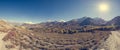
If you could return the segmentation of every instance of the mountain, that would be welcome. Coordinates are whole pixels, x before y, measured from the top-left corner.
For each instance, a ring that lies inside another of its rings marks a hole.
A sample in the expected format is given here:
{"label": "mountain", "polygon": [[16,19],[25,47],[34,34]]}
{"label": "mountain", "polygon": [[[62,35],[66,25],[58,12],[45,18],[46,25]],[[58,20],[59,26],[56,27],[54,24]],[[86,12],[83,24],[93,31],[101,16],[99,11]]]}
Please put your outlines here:
{"label": "mountain", "polygon": [[94,22],[97,24],[102,24],[102,25],[106,24],[107,20],[106,22],[104,19],[97,17],[92,19],[96,20]]}
{"label": "mountain", "polygon": [[[105,21],[102,19],[101,18],[90,18],[90,17],[83,17],[83,18],[75,19],[68,22],[68,23],[72,23],[72,24],[74,23],[74,24],[76,25],[76,24],[79,24],[80,26],[84,26],[84,25],[102,25],[105,24]],[[75,23],[77,23],[75,24]]]}
{"label": "mountain", "polygon": [[97,25],[95,22],[95,20],[91,18],[87,18],[85,19],[80,23],[78,23],[82,26],[87,25]]}
{"label": "mountain", "polygon": [[113,25],[111,24],[116,25],[120,25],[120,16],[118,16],[114,18],[106,23],[106,25]]}

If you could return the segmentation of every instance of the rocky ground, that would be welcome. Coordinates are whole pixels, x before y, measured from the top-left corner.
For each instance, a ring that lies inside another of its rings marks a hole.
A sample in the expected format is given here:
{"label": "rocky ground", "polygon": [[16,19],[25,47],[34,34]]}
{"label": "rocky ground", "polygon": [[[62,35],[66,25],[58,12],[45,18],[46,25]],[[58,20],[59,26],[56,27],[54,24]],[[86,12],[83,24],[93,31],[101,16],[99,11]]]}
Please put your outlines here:
{"label": "rocky ground", "polygon": [[12,30],[9,32],[8,33],[3,39],[5,43],[5,47],[10,50],[14,50],[12,49],[17,50],[91,50],[89,49],[93,50],[97,48],[101,43],[103,41],[107,39],[109,34],[111,33],[108,31],[109,32],[105,31],[98,31],[94,33],[87,32],[74,34],[61,34],[51,33],[53,34],[49,33],[39,33],[29,32],[27,29],[26,31],[23,29],[14,29],[16,30]]}

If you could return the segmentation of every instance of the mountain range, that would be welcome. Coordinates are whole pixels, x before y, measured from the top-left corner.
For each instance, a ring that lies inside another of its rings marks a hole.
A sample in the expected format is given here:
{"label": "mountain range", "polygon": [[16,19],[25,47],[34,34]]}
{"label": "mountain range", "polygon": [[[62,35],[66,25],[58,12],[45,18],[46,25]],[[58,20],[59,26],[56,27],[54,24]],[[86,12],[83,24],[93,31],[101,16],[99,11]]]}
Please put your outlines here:
{"label": "mountain range", "polygon": [[63,22],[54,21],[52,22],[47,22],[36,24],[25,24],[27,23],[23,24],[23,26],[36,27],[42,27],[40,26],[44,27],[42,26],[47,27],[61,27],[59,26],[63,27],[72,26],[70,27],[74,26],[78,26],[77,27],[90,25],[93,26],[101,26],[114,25],[120,25],[120,21],[118,20],[120,20],[120,16],[118,16],[109,21],[105,21],[104,19],[100,18],[95,18],[85,17],[77,19],[73,19],[69,21]]}
{"label": "mountain range", "polygon": [[[103,20],[105,19],[99,18],[95,18],[85,17],[77,19],[74,19],[63,23],[71,24],[72,26],[72,24],[81,26],[90,25],[120,25],[120,21],[118,20],[120,20],[120,16],[117,16],[111,20],[107,21]],[[51,24],[53,23],[52,21]],[[60,22],[59,21],[59,23],[60,23]]]}

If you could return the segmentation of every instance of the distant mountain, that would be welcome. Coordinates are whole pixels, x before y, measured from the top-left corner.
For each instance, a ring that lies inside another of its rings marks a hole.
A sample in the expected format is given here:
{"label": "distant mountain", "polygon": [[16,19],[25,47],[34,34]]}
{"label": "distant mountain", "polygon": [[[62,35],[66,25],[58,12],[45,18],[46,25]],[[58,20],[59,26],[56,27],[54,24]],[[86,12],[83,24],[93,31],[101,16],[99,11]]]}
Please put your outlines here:
{"label": "distant mountain", "polygon": [[74,26],[76,22],[76,26],[78,23],[80,26],[89,25],[101,25],[105,24],[105,21],[103,19],[99,18],[94,18],[86,17],[82,17],[84,18],[75,19],[68,22],[68,23],[72,23],[73,24],[74,22]]}
{"label": "distant mountain", "polygon": [[30,28],[39,27],[43,27],[50,28],[48,27],[56,28],[60,27],[58,28],[64,28],[69,27],[69,29],[72,28],[72,29],[75,28],[87,25],[98,25],[96,26],[105,24],[105,21],[103,19],[99,18],[94,18],[86,17],[82,17],[84,18],[75,19],[65,22],[60,22],[56,21],[50,22],[46,22],[38,24],[24,24],[22,25]]}
{"label": "distant mountain", "polygon": [[88,18],[84,19],[81,23],[78,23],[82,26],[87,25],[96,25],[96,23],[94,23],[94,19],[90,18]]}
{"label": "distant mountain", "polygon": [[102,24],[102,25],[106,24],[107,20],[106,22],[104,19],[96,17],[97,18],[92,18],[96,21],[93,21],[97,24]]}
{"label": "distant mountain", "polygon": [[84,18],[74,19],[67,22],[66,23],[70,25],[75,25],[73,26],[77,25],[80,26],[80,22],[81,23],[88,18],[90,17],[82,17]]}
{"label": "distant mountain", "polygon": [[113,25],[111,24],[116,25],[120,25],[120,16],[118,16],[114,18],[106,23],[106,25]]}

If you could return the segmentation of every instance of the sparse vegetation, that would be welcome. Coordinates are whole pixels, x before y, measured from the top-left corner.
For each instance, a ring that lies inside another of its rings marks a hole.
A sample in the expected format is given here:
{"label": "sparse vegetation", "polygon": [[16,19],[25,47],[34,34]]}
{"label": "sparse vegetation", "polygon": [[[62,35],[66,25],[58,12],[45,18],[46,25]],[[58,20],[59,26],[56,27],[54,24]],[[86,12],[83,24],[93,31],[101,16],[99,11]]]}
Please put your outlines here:
{"label": "sparse vegetation", "polygon": [[[8,34],[4,39],[5,41],[10,40],[13,46],[15,45],[16,46],[20,46],[20,48],[21,50],[25,49],[28,50],[26,49],[37,50],[41,50],[39,49],[44,50],[62,50],[60,49],[65,50],[86,50],[84,49],[88,50],[91,49],[95,49],[95,47],[98,47],[101,42],[107,39],[110,33],[109,31],[103,31],[97,30],[93,32],[83,32],[72,34],[65,34],[49,33],[45,33],[35,32],[37,31],[30,33],[32,32],[28,32],[26,29],[26,31],[23,29],[17,29],[8,33],[10,33],[10,35]],[[11,48],[11,45],[6,45],[10,48]]]}

